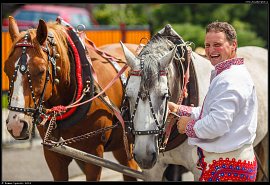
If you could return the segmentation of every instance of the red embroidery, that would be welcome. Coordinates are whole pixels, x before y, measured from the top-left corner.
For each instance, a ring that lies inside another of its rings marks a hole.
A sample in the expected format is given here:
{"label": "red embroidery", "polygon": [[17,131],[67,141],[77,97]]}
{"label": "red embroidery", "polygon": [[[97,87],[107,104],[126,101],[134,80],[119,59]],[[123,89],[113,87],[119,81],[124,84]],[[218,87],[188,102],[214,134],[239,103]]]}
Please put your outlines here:
{"label": "red embroidery", "polygon": [[220,63],[215,66],[215,71],[216,69],[217,73],[216,75],[220,74],[223,71],[230,68],[233,65],[240,65],[244,64],[244,59],[242,58],[232,58],[234,59],[230,59]]}
{"label": "red embroidery", "polygon": [[199,157],[198,164],[197,164],[202,171],[202,174],[199,180],[202,181],[223,181],[244,182],[253,182],[256,180],[257,168],[257,162],[255,156],[253,161],[252,162],[248,161],[248,163],[246,160],[242,161],[240,160],[236,161],[235,158],[230,159],[228,158],[225,159],[221,158],[218,161],[214,160],[213,159],[212,164],[208,164],[208,169],[206,169],[207,164],[204,160],[204,156],[202,151],[198,146],[198,153]]}
{"label": "red embroidery", "polygon": [[[204,105],[204,101],[200,112],[200,114],[198,120],[193,120],[189,121],[186,127],[186,134],[188,137],[197,138],[198,138],[193,128],[194,128],[195,123],[202,118],[202,113]],[[189,107],[190,109],[190,113],[192,108],[190,107]]]}
{"label": "red embroidery", "polygon": [[187,125],[186,128],[185,132],[188,137],[197,138],[196,134],[193,128],[196,122],[195,120],[190,120]]}
{"label": "red embroidery", "polygon": [[192,107],[190,106],[180,105],[177,111],[177,114],[181,116],[189,116],[187,117],[191,116]]}

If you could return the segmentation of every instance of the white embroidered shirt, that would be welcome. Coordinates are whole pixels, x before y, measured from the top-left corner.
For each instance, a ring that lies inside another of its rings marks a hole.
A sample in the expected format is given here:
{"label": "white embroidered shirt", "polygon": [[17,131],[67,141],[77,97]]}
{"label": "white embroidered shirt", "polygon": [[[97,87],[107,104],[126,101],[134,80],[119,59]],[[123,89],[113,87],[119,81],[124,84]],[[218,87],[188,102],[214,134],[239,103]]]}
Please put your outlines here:
{"label": "white embroidered shirt", "polygon": [[256,92],[253,81],[244,63],[243,58],[234,58],[215,65],[215,70],[212,71],[210,85],[202,107],[198,107],[180,106],[177,114],[182,115],[191,116],[192,119],[188,124],[186,128],[186,133],[188,137],[188,143],[192,145],[196,145],[209,152],[221,153],[235,150],[246,144],[252,144],[256,136],[257,120],[257,113],[258,109]]}

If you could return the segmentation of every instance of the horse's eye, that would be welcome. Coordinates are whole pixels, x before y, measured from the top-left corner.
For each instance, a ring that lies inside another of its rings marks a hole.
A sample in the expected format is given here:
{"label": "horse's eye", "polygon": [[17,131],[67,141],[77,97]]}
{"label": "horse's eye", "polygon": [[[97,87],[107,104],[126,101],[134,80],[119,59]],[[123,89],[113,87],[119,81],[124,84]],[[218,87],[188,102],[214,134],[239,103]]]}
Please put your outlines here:
{"label": "horse's eye", "polygon": [[39,71],[38,75],[40,75],[40,76],[44,74],[45,72],[45,70],[40,70],[42,71]]}
{"label": "horse's eye", "polygon": [[40,70],[36,71],[33,72],[33,76],[40,77],[45,73],[45,69],[41,68]]}

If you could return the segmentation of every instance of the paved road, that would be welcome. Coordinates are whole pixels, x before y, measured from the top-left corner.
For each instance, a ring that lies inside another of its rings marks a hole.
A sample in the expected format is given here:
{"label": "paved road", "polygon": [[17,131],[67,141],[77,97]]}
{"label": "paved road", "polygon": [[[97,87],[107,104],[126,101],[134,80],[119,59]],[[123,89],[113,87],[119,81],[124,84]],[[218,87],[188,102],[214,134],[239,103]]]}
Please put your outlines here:
{"label": "paved road", "polygon": [[[43,155],[43,150],[41,144],[41,140],[37,140],[33,142],[32,147],[30,147],[30,144],[26,142],[7,147],[2,147],[2,181],[53,181],[52,175],[50,173]],[[123,181],[122,174],[116,171],[111,170],[107,168],[103,168],[101,176],[101,181]],[[85,176],[80,169],[77,164],[73,161],[69,166],[70,176],[70,181],[85,181]],[[109,151],[104,154],[104,158],[114,162],[117,162]]]}
{"label": "paved road", "polygon": [[[36,139],[33,139],[32,145],[27,141],[17,141],[13,139],[7,131],[5,124],[5,120],[7,116],[8,112],[5,108],[2,111],[2,181],[53,181],[53,178],[46,163],[43,153],[41,142],[42,142],[37,133]],[[78,166],[75,161],[71,161],[73,162],[69,166],[69,171],[70,181],[85,181],[85,176],[81,170]],[[122,181],[123,179],[122,174],[116,171],[111,170],[107,168],[102,168],[101,181]],[[111,161],[116,162],[116,161],[111,152],[104,153],[104,158]]]}
{"label": "paved road", "polygon": [[[37,140],[33,142],[33,143],[31,148],[29,143],[23,143],[17,144],[17,146],[13,145],[13,147],[7,148],[6,147],[2,148],[2,181],[53,181],[53,179],[48,168],[45,160],[43,154],[43,150],[41,144],[41,140]],[[116,171],[111,170],[107,168],[102,168],[101,181],[123,181],[122,174]],[[69,167],[70,174],[70,181],[85,181],[85,176],[80,169],[77,164],[73,161]],[[104,158],[114,162],[116,161],[111,152],[107,152],[104,154]],[[191,173],[188,173],[183,176],[183,181],[192,181],[193,177]]]}

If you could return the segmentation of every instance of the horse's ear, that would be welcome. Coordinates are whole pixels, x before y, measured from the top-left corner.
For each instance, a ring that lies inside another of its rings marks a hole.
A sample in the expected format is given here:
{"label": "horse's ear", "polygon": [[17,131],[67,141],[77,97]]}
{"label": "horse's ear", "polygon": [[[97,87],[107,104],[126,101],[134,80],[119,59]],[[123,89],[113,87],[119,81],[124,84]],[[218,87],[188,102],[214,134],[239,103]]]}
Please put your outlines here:
{"label": "horse's ear", "polygon": [[9,16],[9,33],[12,41],[13,41],[17,38],[19,34],[19,30],[16,20],[13,18],[15,17]]}
{"label": "horse's ear", "polygon": [[39,22],[37,29],[36,37],[40,45],[44,45],[43,44],[46,40],[47,39],[48,31],[47,26],[44,20],[40,19]]}
{"label": "horse's ear", "polygon": [[176,45],[173,49],[159,60],[160,63],[162,68],[164,68],[168,67],[175,55],[177,49]]}
{"label": "horse's ear", "polygon": [[127,61],[128,66],[132,68],[133,69],[135,69],[137,65],[138,67],[140,63],[140,62],[132,52],[120,41],[120,43],[122,47],[125,57]]}

